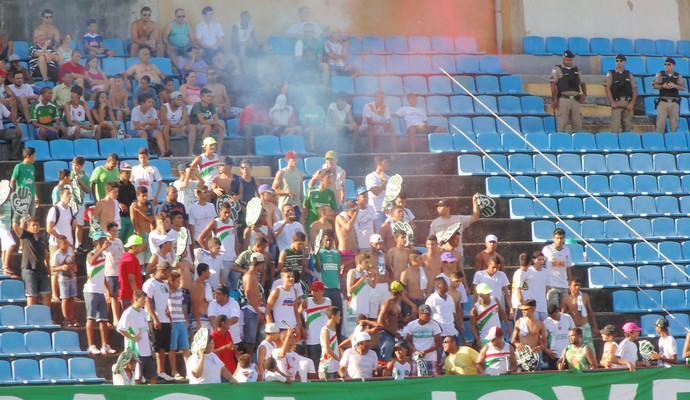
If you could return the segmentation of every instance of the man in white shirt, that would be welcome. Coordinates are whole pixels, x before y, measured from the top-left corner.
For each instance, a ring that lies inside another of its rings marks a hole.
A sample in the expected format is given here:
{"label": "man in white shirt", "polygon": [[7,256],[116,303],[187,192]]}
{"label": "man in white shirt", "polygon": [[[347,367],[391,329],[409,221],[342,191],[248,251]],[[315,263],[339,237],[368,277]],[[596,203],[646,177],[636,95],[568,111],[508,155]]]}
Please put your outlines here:
{"label": "man in white shirt", "polygon": [[385,222],[386,216],[383,210],[383,204],[386,193],[386,187],[389,177],[386,173],[390,160],[388,156],[384,155],[378,155],[374,157],[376,169],[365,177],[366,188],[370,193],[368,202],[374,209],[376,211],[377,219],[375,223],[375,227],[376,233],[379,233],[381,225]]}
{"label": "man in white shirt", "polygon": [[209,203],[208,199],[210,195],[210,190],[205,184],[198,184],[195,191],[198,201],[190,207],[189,215],[190,237],[194,238],[198,237],[198,234],[205,229],[212,220],[217,217],[217,211],[213,204]]}
{"label": "man in white shirt", "polygon": [[[24,118],[28,121],[30,116],[30,105],[38,100],[39,96],[35,94],[31,85],[24,83],[24,74],[20,71],[14,72],[14,83],[8,86],[10,90],[14,93],[19,108],[22,112]],[[13,55],[9,57],[11,62],[15,56],[18,61],[19,56]]]}
{"label": "man in white shirt", "polygon": [[203,48],[203,55],[204,61],[209,65],[213,65],[219,71],[225,71],[227,63],[224,56],[222,46],[225,35],[221,26],[217,21],[214,21],[214,11],[212,7],[207,6],[202,9],[202,21],[197,24],[195,28],[195,36],[200,47]]}
{"label": "man in white shirt", "polygon": [[445,279],[441,276],[434,278],[435,292],[428,297],[425,303],[430,307],[432,314],[432,319],[441,326],[442,336],[455,336],[465,331],[462,321],[462,315],[458,316],[456,312],[457,308],[452,296],[448,295],[448,286]]}
{"label": "man in white shirt", "polygon": [[457,246],[457,250],[463,257],[461,261],[461,265],[464,265],[464,255],[462,244],[462,232],[472,224],[479,220],[480,216],[480,209],[476,194],[472,199],[473,212],[472,215],[451,215],[450,204],[448,200],[441,200],[436,203],[437,212],[439,216],[431,222],[429,230],[429,235],[436,235],[438,242],[442,245],[446,244],[442,240],[447,228],[460,221],[461,225],[457,232],[459,239]]}
{"label": "man in white shirt", "polygon": [[652,352],[651,357],[652,360],[657,360],[659,364],[664,366],[669,367],[678,363],[677,359],[678,351],[677,343],[674,337],[670,335],[668,330],[669,324],[667,320],[662,317],[655,322],[655,326],[656,332],[659,336],[658,345],[658,352]]}
{"label": "man in white shirt", "polygon": [[571,275],[572,259],[569,248],[564,245],[565,241],[565,230],[558,228],[553,231],[553,243],[544,247],[542,251],[545,258],[545,268],[548,273],[547,290],[547,302],[556,304],[560,306],[564,297],[568,294]]}
{"label": "man in white shirt", "polygon": [[405,339],[410,347],[411,354],[417,354],[423,359],[426,364],[429,375],[433,376],[438,375],[438,359],[436,350],[441,347],[441,328],[437,322],[431,319],[431,310],[430,306],[426,304],[422,304],[418,309],[419,318],[407,324],[404,329],[405,335]]}
{"label": "man in white shirt", "polygon": [[242,341],[242,328],[240,318],[241,310],[238,302],[229,296],[231,292],[227,286],[222,285],[215,289],[215,297],[213,301],[208,304],[208,314],[210,322],[214,329],[218,326],[216,317],[222,315],[227,316],[230,324],[230,329],[229,329],[233,342],[238,346]]}
{"label": "man in white shirt", "polygon": [[359,208],[357,213],[355,216],[355,223],[354,227],[356,235],[357,245],[360,252],[369,251],[371,247],[369,239],[372,235],[376,233],[376,227],[377,215],[374,207],[368,204],[369,200],[369,191],[364,186],[359,186],[356,191],[357,193],[357,203]]}
{"label": "man in white shirt", "polygon": [[369,103],[364,106],[362,112],[362,123],[359,128],[359,130],[355,130],[355,134],[353,140],[353,151],[357,146],[359,134],[367,133],[367,141],[369,153],[374,151],[374,135],[377,133],[382,134],[387,133],[390,139],[391,149],[393,153],[397,152],[397,144],[395,134],[395,130],[391,122],[391,115],[389,107],[384,103],[385,97],[383,91],[377,91],[374,95],[374,102]]}
{"label": "man in white shirt", "polygon": [[156,365],[152,355],[152,349],[149,337],[149,326],[146,320],[146,312],[144,309],[147,297],[146,293],[142,290],[135,290],[133,293],[133,298],[131,306],[124,311],[117,326],[117,330],[125,339],[125,348],[133,348],[138,355],[141,363],[140,368],[140,375],[149,382],[155,384],[157,380]]}
{"label": "man in white shirt", "polygon": [[547,338],[548,342],[543,350],[544,354],[544,359],[549,365],[548,370],[557,370],[557,362],[564,349],[569,345],[568,333],[571,328],[575,328],[574,322],[571,316],[565,313],[561,313],[559,307],[554,304],[549,304],[548,309],[549,316],[544,322],[545,328],[547,332]]}
{"label": "man in white shirt", "polygon": [[[475,287],[475,292],[472,303],[476,303],[478,295],[476,293],[476,286],[482,283],[486,283],[491,288],[494,295],[505,310],[510,310],[511,319],[512,319],[513,311],[509,304],[510,294],[509,290],[510,282],[504,272],[499,270],[499,265],[495,262],[490,262],[487,270],[480,271],[476,271],[473,278],[473,284]],[[493,260],[498,260],[497,257]]]}
{"label": "man in white shirt", "polygon": [[298,9],[298,16],[300,21],[296,23],[291,25],[286,31],[287,35],[291,37],[302,37],[304,30],[304,24],[311,23],[314,27],[315,33],[317,37],[321,37],[321,29],[319,28],[317,23],[313,20],[311,18],[310,10],[308,6],[303,6]]}
{"label": "man in white shirt", "polygon": [[[197,353],[193,353],[186,362],[187,377],[189,380],[189,384],[206,384],[221,383],[221,376],[225,378],[230,384],[237,384],[237,381],[229,370],[225,366],[218,356],[213,352],[214,348],[214,341],[210,338],[206,338],[206,347],[200,347]],[[199,335],[208,335],[208,330],[202,327],[194,338],[196,342]]]}
{"label": "man in white shirt", "polygon": [[[149,153],[147,149],[142,147],[139,150],[138,154],[139,164],[132,167],[132,171],[129,179],[136,188],[140,186],[146,187],[148,191],[150,200],[154,205],[158,204],[158,198],[162,189],[163,183],[162,177],[157,167],[153,166],[149,164]],[[158,183],[156,192],[153,191],[153,185],[154,181]]]}
{"label": "man in white shirt", "polygon": [[46,220],[46,231],[49,235],[49,244],[51,259],[57,248],[57,237],[61,235],[65,236],[71,245],[74,245],[73,235],[74,227],[76,227],[76,221],[72,210],[69,205],[71,198],[71,192],[67,187],[60,190],[60,201],[50,208]]}
{"label": "man in white shirt", "polygon": [[156,268],[156,272],[153,278],[147,279],[143,285],[142,290],[147,294],[146,303],[146,309],[153,328],[153,337],[154,341],[153,346],[156,353],[156,361],[158,378],[168,382],[174,381],[174,378],[167,374],[165,370],[166,353],[170,350],[170,346],[172,326],[168,306],[169,292],[168,281],[172,267],[167,263],[159,263]]}
{"label": "man in white shirt", "polygon": [[346,349],[341,357],[339,371],[340,378],[363,379],[372,378],[378,363],[378,359],[375,352],[370,349],[370,342],[371,338],[369,334],[365,332],[359,332],[354,335],[353,342],[353,347]]}
{"label": "man in white shirt", "polygon": [[272,230],[273,234],[276,239],[276,244],[278,248],[278,251],[282,251],[291,246],[293,235],[297,232],[307,233],[306,232],[302,224],[296,218],[294,207],[290,204],[285,204],[282,209],[282,212],[284,219],[277,222],[273,225]]}
{"label": "man in white shirt", "polygon": [[406,129],[411,152],[416,152],[416,134],[423,134],[447,132],[447,128],[439,126],[427,125],[427,115],[426,110],[417,106],[418,102],[418,98],[416,94],[408,92],[407,97],[408,106],[403,106],[391,116],[396,117],[403,118],[407,127]]}

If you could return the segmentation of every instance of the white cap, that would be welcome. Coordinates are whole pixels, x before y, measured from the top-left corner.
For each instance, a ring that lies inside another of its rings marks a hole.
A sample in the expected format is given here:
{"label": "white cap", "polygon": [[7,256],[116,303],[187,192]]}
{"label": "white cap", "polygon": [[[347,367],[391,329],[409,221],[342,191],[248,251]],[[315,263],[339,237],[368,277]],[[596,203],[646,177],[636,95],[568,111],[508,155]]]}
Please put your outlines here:
{"label": "white cap", "polygon": [[497,237],[495,235],[491,234],[489,235],[487,235],[485,239],[485,242],[489,242],[493,241],[494,242],[498,242]]}
{"label": "white cap", "polygon": [[255,252],[251,254],[250,258],[251,262],[264,262],[265,260],[264,255],[261,253],[259,252]]}
{"label": "white cap", "polygon": [[502,329],[498,326],[493,326],[495,327],[490,328],[485,338],[485,340],[491,341],[498,337],[502,337],[503,333]]}
{"label": "white cap", "polygon": [[376,243],[383,242],[383,240],[380,234],[371,234],[369,242],[372,243]]}
{"label": "white cap", "polygon": [[278,327],[275,323],[266,323],[265,328],[265,333],[277,333],[280,331]]}
{"label": "white cap", "polygon": [[371,340],[371,338],[369,334],[365,332],[359,332],[354,336],[353,341],[353,345],[355,346],[361,342]]}

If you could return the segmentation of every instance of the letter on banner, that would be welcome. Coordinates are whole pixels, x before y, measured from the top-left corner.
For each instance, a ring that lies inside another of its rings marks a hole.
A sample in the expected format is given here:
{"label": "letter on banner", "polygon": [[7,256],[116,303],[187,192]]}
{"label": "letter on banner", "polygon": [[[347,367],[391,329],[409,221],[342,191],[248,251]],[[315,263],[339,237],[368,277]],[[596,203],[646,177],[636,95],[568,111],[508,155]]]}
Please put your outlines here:
{"label": "letter on banner", "polygon": [[658,380],[654,380],[652,388],[652,400],[659,400],[664,399],[669,400],[675,400],[678,398],[677,394],[682,393],[690,393],[690,381],[685,379],[662,379]]}
{"label": "letter on banner", "polygon": [[582,392],[582,388],[573,386],[558,386],[552,388],[556,397],[560,400],[585,400],[584,396]]}
{"label": "letter on banner", "polygon": [[455,400],[457,399],[456,394],[455,392],[439,391],[432,391],[431,394],[431,399],[434,400]]}
{"label": "letter on banner", "polygon": [[[503,400],[507,399],[516,400],[542,400],[541,397],[529,392],[521,390],[502,390],[489,393],[479,398],[478,400]],[[578,399],[571,398],[567,400],[576,400]]]}
{"label": "letter on banner", "polygon": [[635,400],[637,392],[638,384],[612,384],[610,389],[609,400]]}
{"label": "letter on banner", "polygon": [[198,395],[189,394],[185,393],[172,393],[157,397],[152,400],[211,400],[210,398]]}

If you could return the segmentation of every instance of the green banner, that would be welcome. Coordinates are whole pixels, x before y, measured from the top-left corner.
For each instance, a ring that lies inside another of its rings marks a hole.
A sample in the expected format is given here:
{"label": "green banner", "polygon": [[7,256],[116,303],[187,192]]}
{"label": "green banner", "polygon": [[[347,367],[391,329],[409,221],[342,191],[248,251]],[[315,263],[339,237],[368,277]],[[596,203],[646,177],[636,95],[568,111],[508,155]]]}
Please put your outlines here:
{"label": "green banner", "polygon": [[359,400],[380,400],[384,399],[405,400],[540,400],[669,400],[690,399],[690,368],[683,366],[639,370],[633,373],[623,370],[586,373],[563,372],[526,374],[492,377],[488,376],[472,377],[440,377],[395,381],[389,380],[362,382],[318,382],[286,384],[276,383],[248,383],[235,386],[228,384],[202,385],[169,384],[152,386],[143,385],[124,387],[104,385],[82,386],[54,386],[4,387],[0,389],[0,400],[40,399],[99,400],[179,400],[231,399],[252,400],[352,400],[354,395]]}

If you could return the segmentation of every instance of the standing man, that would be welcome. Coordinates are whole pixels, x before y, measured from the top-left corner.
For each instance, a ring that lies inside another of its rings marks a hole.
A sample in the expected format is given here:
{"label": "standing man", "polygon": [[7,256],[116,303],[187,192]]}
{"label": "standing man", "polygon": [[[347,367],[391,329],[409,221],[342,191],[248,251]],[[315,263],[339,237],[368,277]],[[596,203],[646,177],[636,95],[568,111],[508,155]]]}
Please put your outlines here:
{"label": "standing man", "polygon": [[303,173],[296,167],[299,160],[298,154],[295,151],[291,150],[286,152],[285,157],[287,161],[287,166],[277,172],[272,184],[272,188],[278,196],[278,207],[284,212],[283,205],[288,204],[294,206],[295,216],[297,220],[301,220],[301,211],[300,207],[303,201],[302,185],[303,177]]}
{"label": "standing man", "polygon": [[549,365],[547,369],[552,370],[557,369],[557,362],[560,356],[569,343],[568,337],[568,333],[571,328],[575,328],[575,325],[570,315],[561,313],[559,307],[555,304],[549,304],[547,309],[549,317],[544,322],[545,327],[547,334],[547,342],[544,348],[543,360]]}
{"label": "standing man", "polygon": [[500,263],[499,270],[504,272],[504,268],[505,262],[504,258],[497,250],[497,239],[496,235],[491,234],[486,236],[485,241],[485,249],[476,255],[475,260],[474,266],[476,271],[487,270],[490,258],[495,257],[499,257]]}
{"label": "standing man", "polygon": [[607,72],[604,82],[605,91],[611,106],[611,132],[616,133],[621,133],[621,119],[622,121],[622,131],[627,132],[631,130],[634,107],[637,99],[637,88],[635,78],[629,71],[625,69],[626,59],[626,55],[619,54],[615,58],[616,68]]}
{"label": "standing man", "polygon": [[479,355],[478,352],[471,347],[467,346],[458,346],[457,336],[445,336],[442,342],[443,349],[446,354],[444,367],[445,375],[479,375],[476,366],[477,359]]}
{"label": "standing man", "polygon": [[[532,299],[527,299],[519,307],[523,316],[517,319],[512,335],[511,341],[519,352],[525,350],[525,346],[529,346],[534,358],[540,360],[541,350],[544,348],[547,341],[547,335],[545,325],[539,320],[535,318],[536,300]],[[524,371],[532,371],[539,369],[539,365],[526,365],[520,364],[519,367]]]}
{"label": "standing man", "polygon": [[560,370],[567,369],[579,372],[585,370],[596,369],[597,365],[596,358],[593,350],[587,346],[582,341],[582,332],[580,328],[571,328],[569,331],[569,339],[570,343],[564,350],[558,362],[558,369]]}
{"label": "standing man", "polygon": [[427,298],[425,305],[429,306],[432,314],[432,319],[440,325],[442,336],[456,336],[460,333],[464,333],[462,309],[457,307],[453,298],[448,293],[448,285],[443,277],[438,277],[434,279],[434,284],[436,291]]}
{"label": "standing man", "polygon": [[576,278],[569,281],[569,294],[564,297],[561,306],[562,312],[570,315],[575,323],[576,327],[581,328],[582,332],[583,344],[589,346],[594,352],[593,337],[599,337],[599,331],[595,315],[591,306],[590,298],[588,294],[581,292],[581,281]]}
{"label": "standing man", "polygon": [[659,91],[659,97],[655,102],[657,105],[657,111],[656,132],[665,133],[666,123],[667,118],[670,124],[670,131],[673,132],[677,131],[679,118],[680,106],[680,98],[679,91],[685,90],[685,81],[681,74],[674,71],[675,67],[675,60],[669,57],[665,59],[664,66],[664,70],[656,74],[652,83],[652,88]]}
{"label": "standing man", "polygon": [[222,49],[224,34],[222,27],[217,21],[214,21],[214,8],[207,6],[202,9],[202,20],[195,26],[195,36],[199,45],[203,50],[203,56],[206,63],[215,67],[220,71],[224,71],[227,64]]}
{"label": "standing man", "polygon": [[472,215],[451,215],[450,206],[448,200],[441,200],[436,204],[437,212],[439,217],[433,220],[429,229],[429,235],[436,235],[438,241],[441,245],[445,245],[441,241],[447,228],[456,222],[460,222],[462,227],[458,230],[459,240],[456,247],[462,257],[460,265],[464,265],[464,255],[462,247],[462,232],[472,224],[479,220],[480,216],[480,210],[477,195],[473,195],[472,202],[473,211]]}
{"label": "standing man", "polygon": [[372,194],[369,197],[368,203],[373,207],[376,212],[375,229],[377,234],[379,232],[381,225],[386,221],[386,216],[383,211],[383,202],[386,195],[386,187],[389,177],[386,173],[390,160],[388,156],[384,155],[378,155],[374,157],[376,169],[365,177],[366,190]]}
{"label": "standing man", "polygon": [[500,326],[495,326],[490,329],[488,333],[484,338],[486,343],[481,350],[477,359],[476,367],[480,374],[496,376],[516,371],[516,361],[514,348],[507,342],[503,340],[503,332]]}
{"label": "standing man", "polygon": [[655,326],[656,332],[659,336],[658,345],[658,352],[652,352],[651,359],[658,361],[658,365],[662,365],[668,367],[678,363],[677,359],[678,351],[676,339],[670,335],[668,330],[669,324],[667,320],[662,317],[655,322]]}
{"label": "standing man", "polygon": [[379,353],[379,358],[386,362],[390,360],[393,353],[393,347],[396,341],[401,341],[405,338],[398,333],[402,313],[401,300],[404,290],[402,284],[397,281],[393,281],[390,286],[390,290],[391,296],[386,300],[382,304],[379,312],[377,322],[381,327],[381,333]]}
{"label": "standing man", "polygon": [[548,274],[547,287],[547,304],[554,303],[559,306],[562,304],[563,297],[568,294],[568,289],[571,276],[572,259],[569,248],[564,245],[565,241],[565,230],[558,228],[553,231],[553,243],[544,247],[542,251],[545,258],[545,268]]}
{"label": "standing man", "polygon": [[557,116],[557,132],[566,132],[566,125],[570,120],[573,132],[578,132],[582,130],[582,118],[580,110],[580,106],[585,100],[587,96],[586,84],[580,78],[580,73],[577,67],[573,65],[573,58],[576,56],[569,49],[563,53],[563,61],[561,65],[557,65],[553,68],[550,79],[552,98],[552,106]]}
{"label": "standing man", "polygon": [[282,208],[283,219],[275,223],[272,228],[272,233],[276,241],[278,251],[282,251],[290,247],[294,234],[298,232],[306,233],[303,226],[297,219],[294,206],[290,204],[285,204]]}
{"label": "standing man", "polygon": [[377,216],[374,207],[369,204],[369,191],[364,186],[359,186],[356,191],[357,195],[357,203],[355,211],[351,218],[355,218],[354,227],[357,244],[359,251],[368,251],[370,248],[369,239],[376,231],[376,224]]}
{"label": "standing man", "polygon": [[441,346],[441,328],[437,322],[431,319],[431,309],[429,305],[424,304],[419,307],[418,312],[419,318],[408,323],[403,330],[406,334],[405,339],[409,346],[411,353],[424,360],[429,376],[435,376],[439,374],[437,351]]}
{"label": "standing man", "polygon": [[153,333],[152,337],[157,369],[157,377],[168,382],[174,381],[174,378],[167,374],[165,370],[166,353],[170,351],[172,324],[168,307],[169,291],[168,281],[172,268],[168,263],[164,262],[157,265],[155,275],[144,283],[142,290],[146,293],[145,308],[149,317],[149,332]]}

